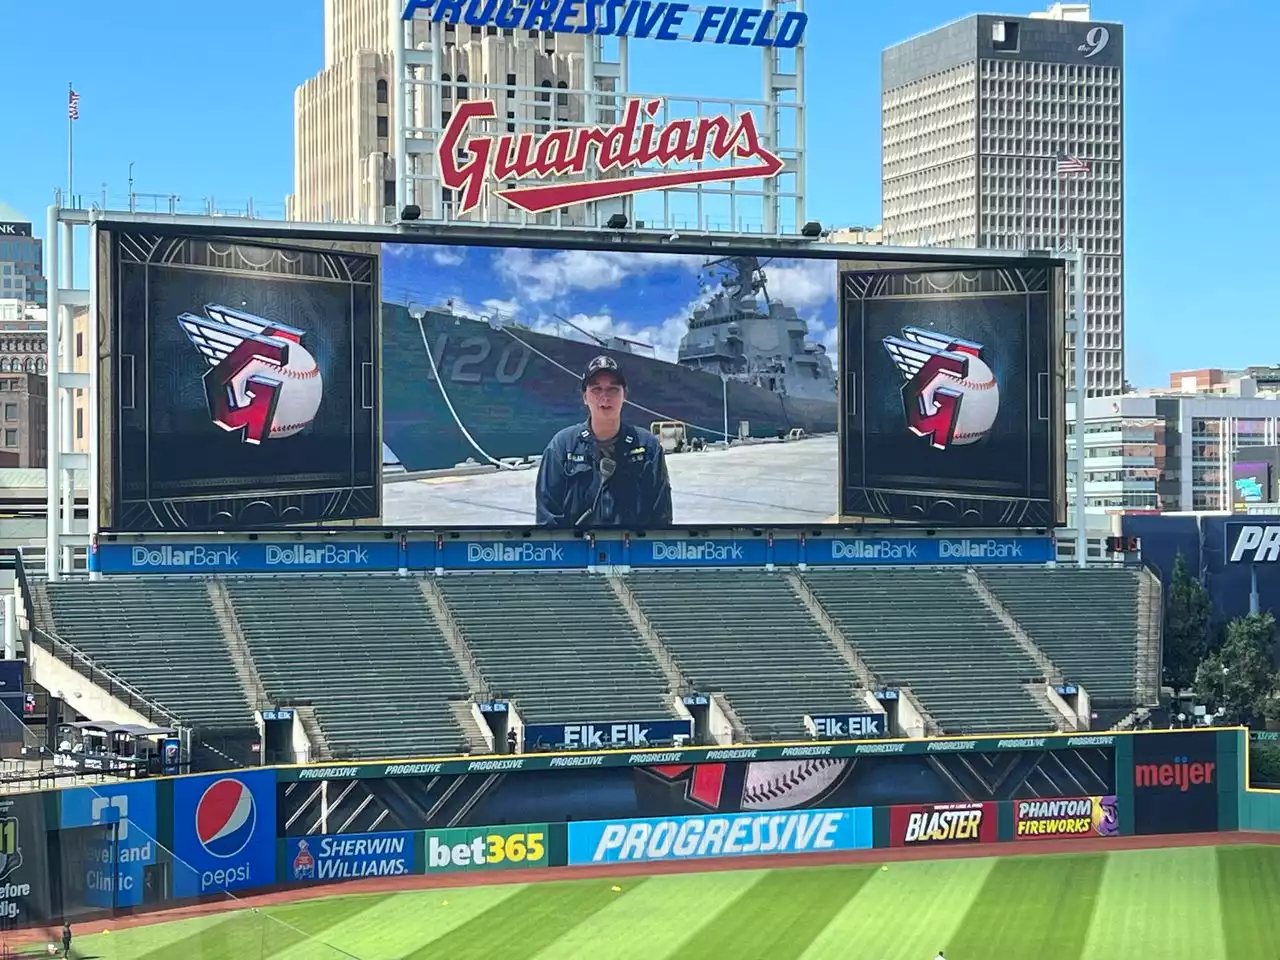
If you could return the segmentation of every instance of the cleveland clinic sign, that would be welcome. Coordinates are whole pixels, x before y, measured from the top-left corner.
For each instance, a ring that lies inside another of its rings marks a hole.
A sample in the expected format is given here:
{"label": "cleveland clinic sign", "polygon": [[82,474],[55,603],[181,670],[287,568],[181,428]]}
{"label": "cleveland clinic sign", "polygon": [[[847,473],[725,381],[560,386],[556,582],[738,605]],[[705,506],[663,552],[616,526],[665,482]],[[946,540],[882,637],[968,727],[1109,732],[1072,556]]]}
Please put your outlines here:
{"label": "cleveland clinic sign", "polygon": [[406,0],[401,19],[421,18],[435,23],[584,35],[589,35],[762,47],[795,48],[801,40],[808,22],[807,14],[797,11],[780,12],[755,8],[709,4],[695,11],[690,3],[661,0]]}

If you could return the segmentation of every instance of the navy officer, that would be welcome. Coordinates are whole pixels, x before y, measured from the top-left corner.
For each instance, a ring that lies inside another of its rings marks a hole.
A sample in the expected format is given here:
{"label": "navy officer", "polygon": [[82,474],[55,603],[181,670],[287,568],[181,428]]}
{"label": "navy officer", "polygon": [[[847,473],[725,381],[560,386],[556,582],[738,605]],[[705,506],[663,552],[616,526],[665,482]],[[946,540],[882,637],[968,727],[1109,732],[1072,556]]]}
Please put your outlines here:
{"label": "navy officer", "polygon": [[669,527],[673,521],[670,483],[663,450],[656,436],[647,430],[623,422],[622,413],[626,398],[626,379],[614,358],[601,354],[590,361],[581,379],[581,388],[589,419],[559,431],[546,447],[540,463],[536,492],[536,524],[557,529],[616,527],[639,530]]}

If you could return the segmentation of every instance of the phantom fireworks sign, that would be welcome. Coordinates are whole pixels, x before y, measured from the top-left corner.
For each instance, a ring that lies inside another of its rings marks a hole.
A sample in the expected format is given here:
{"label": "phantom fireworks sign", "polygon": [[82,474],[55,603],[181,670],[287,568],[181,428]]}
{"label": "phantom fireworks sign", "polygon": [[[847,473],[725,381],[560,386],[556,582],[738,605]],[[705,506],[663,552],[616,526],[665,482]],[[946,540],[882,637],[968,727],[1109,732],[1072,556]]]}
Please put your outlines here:
{"label": "phantom fireworks sign", "polygon": [[[496,192],[505,202],[532,213],[654,190],[778,176],[784,161],[763,144],[753,113],[744,112],[735,119],[721,116],[675,119],[661,125],[655,122],[663,101],[630,100],[626,104],[620,124],[608,127],[581,127],[561,129],[540,135],[531,133],[465,137],[468,123],[497,117],[496,104],[490,100],[461,102],[442,133],[437,152],[442,185],[458,194],[458,215],[465,214],[479,205],[487,178],[501,183],[557,177],[585,177],[589,168],[607,177],[570,182],[509,187]],[[623,175],[642,167],[698,164],[700,169],[676,169],[663,172]],[[717,161],[717,167],[700,167],[708,161]]]}

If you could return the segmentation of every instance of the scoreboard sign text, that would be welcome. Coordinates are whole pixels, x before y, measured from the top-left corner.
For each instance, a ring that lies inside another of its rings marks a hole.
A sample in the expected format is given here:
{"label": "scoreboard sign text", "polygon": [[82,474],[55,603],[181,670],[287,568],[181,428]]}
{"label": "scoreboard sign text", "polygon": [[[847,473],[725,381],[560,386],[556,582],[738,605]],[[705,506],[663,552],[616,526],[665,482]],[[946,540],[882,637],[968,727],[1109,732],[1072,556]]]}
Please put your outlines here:
{"label": "scoreboard sign text", "polygon": [[992,802],[966,802],[892,807],[890,813],[891,847],[948,844],[997,842],[997,805]]}

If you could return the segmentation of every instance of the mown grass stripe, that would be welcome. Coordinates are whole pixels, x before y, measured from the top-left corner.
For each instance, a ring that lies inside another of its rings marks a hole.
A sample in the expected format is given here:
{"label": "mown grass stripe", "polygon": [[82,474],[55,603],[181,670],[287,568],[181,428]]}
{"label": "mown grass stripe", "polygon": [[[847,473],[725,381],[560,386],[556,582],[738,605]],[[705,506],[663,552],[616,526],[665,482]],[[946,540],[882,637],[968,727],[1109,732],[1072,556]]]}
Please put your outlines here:
{"label": "mown grass stripe", "polygon": [[1217,855],[1213,847],[1193,848],[1189,847],[1135,851],[1120,851],[1109,853],[1082,958],[1086,960],[1113,960],[1124,957],[1174,958],[1187,957],[1214,960],[1225,956],[1218,887]]}
{"label": "mown grass stripe", "polygon": [[678,951],[679,960],[723,960],[730,957],[758,957],[770,960],[794,960],[802,955],[849,899],[857,894],[876,871],[874,865],[813,869],[781,869],[770,872],[687,938]]}
{"label": "mown grass stripe", "polygon": [[[370,908],[328,929],[323,935],[324,942],[363,960],[396,960],[468,922],[525,888],[523,883],[462,888],[410,891],[386,895],[370,895]],[[328,949],[316,940],[307,940],[276,954],[269,960],[343,960],[335,950]],[[323,901],[313,902],[316,909],[324,910]]]}
{"label": "mown grass stripe", "polygon": [[530,886],[405,956],[404,960],[424,960],[444,957],[453,960],[490,960],[498,956],[504,960],[528,960],[619,897],[643,889],[645,878],[628,880],[623,894],[612,892],[612,880],[558,882]]}
{"label": "mown grass stripe", "polygon": [[230,915],[225,921],[166,944],[132,956],[130,960],[171,960],[176,957],[182,960],[232,960],[236,958],[268,959],[292,946],[315,936],[373,906],[377,901],[373,898],[350,896],[326,900],[324,909],[316,909],[315,903],[301,902],[274,908],[269,912],[242,910]]}
{"label": "mown grass stripe", "polygon": [[626,893],[546,947],[534,960],[660,960],[686,956],[680,946],[695,931],[767,875],[767,871],[724,871],[715,873],[660,876],[649,878],[639,890],[631,891],[632,881],[627,879],[612,881]]}
{"label": "mown grass stripe", "polygon": [[74,948],[88,957],[99,957],[110,960],[139,957],[148,950],[169,949],[171,945],[186,938],[193,937],[214,926],[229,921],[235,914],[218,914],[119,930],[111,934],[93,933],[94,925],[87,923],[73,925],[74,937]]}
{"label": "mown grass stripe", "polygon": [[983,859],[896,863],[876,870],[869,881],[851,898],[803,954],[801,960],[917,960],[934,957],[938,949],[950,941],[996,861],[990,858]]}
{"label": "mown grass stripe", "polygon": [[1280,848],[1261,846],[1239,846],[1217,848],[1218,888],[1224,941],[1228,960],[1245,960],[1276,955],[1280,950]]}
{"label": "mown grass stripe", "polygon": [[1107,860],[1106,854],[1062,855],[1046,858],[1007,858],[996,861],[959,927],[944,947],[948,956],[1018,957],[1025,956],[1077,960],[1084,948]]}

